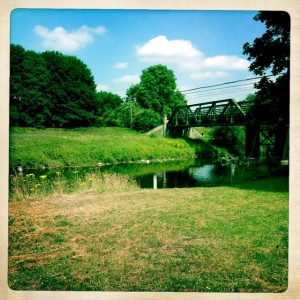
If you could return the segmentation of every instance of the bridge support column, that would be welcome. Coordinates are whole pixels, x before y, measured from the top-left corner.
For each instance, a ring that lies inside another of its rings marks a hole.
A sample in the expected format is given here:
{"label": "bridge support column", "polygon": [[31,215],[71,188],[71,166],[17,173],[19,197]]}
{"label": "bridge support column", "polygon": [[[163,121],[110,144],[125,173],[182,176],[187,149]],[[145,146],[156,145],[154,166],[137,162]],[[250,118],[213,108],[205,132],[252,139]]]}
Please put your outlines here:
{"label": "bridge support column", "polygon": [[260,130],[260,126],[259,124],[249,123],[251,124],[246,124],[245,129],[246,127],[246,132],[245,151],[245,155],[246,157],[259,158],[260,154]]}
{"label": "bridge support column", "polygon": [[282,125],[278,125],[275,130],[275,140],[274,155],[281,160],[284,154],[287,158],[288,156],[289,136],[289,130],[288,126]]}

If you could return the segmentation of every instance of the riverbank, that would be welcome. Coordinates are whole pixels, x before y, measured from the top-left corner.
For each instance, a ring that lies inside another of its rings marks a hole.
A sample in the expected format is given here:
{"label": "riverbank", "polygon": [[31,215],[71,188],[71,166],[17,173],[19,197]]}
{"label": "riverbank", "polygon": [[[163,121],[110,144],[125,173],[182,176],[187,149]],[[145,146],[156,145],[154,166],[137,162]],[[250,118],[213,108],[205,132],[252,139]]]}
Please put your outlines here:
{"label": "riverbank", "polygon": [[287,287],[288,263],[288,178],[279,177],[274,179],[264,179],[227,187],[150,190],[135,189],[124,192],[85,193],[45,197],[9,202],[9,272],[8,281],[10,288],[17,290],[73,290],[118,291],[233,292],[284,292]]}
{"label": "riverbank", "polygon": [[54,129],[14,128],[10,128],[10,167],[15,168],[20,165],[24,168],[48,168],[70,166],[93,166],[105,164],[128,162],[140,162],[155,161],[173,159],[182,159],[195,158],[196,156],[205,157],[211,157],[216,156],[219,150],[212,146],[208,143],[203,141],[194,142],[183,139],[174,139],[157,136],[147,136],[132,130],[123,128],[112,128],[107,127],[103,128]]}

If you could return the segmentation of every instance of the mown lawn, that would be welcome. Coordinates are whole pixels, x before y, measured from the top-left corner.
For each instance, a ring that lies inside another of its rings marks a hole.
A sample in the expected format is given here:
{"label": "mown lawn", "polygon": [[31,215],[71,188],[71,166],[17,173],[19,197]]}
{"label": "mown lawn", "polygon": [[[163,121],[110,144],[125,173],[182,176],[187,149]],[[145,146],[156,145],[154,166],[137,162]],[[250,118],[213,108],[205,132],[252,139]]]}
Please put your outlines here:
{"label": "mown lawn", "polygon": [[136,190],[125,192],[86,193],[56,196],[9,202],[9,272],[8,281],[10,288],[17,290],[81,290],[114,291],[237,292],[282,292],[287,289],[288,255],[288,185],[287,178],[278,177],[227,187],[153,190]]}

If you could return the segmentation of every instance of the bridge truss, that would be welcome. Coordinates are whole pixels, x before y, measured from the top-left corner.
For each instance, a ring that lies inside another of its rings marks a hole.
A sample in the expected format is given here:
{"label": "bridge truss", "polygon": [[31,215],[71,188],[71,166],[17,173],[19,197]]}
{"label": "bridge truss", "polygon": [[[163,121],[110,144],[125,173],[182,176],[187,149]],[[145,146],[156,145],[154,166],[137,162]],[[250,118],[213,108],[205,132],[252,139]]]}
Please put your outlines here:
{"label": "bridge truss", "polygon": [[244,125],[246,130],[246,137],[245,154],[249,157],[259,157],[259,146],[264,145],[268,148],[274,148],[278,155],[282,150],[280,144],[284,144],[287,127],[278,126],[277,122],[271,121],[269,116],[267,114],[268,110],[265,110],[266,117],[264,121],[254,119],[250,111],[254,105],[254,101],[240,101],[238,102],[233,99],[225,99],[223,100],[207,102],[191,105],[183,106],[179,106],[174,109],[167,124],[167,134],[174,137],[187,136],[189,131],[193,127],[229,126],[240,125]]}
{"label": "bridge truss", "polygon": [[253,101],[245,101],[237,102],[232,99],[221,100],[208,102],[185,106],[179,106],[175,108],[170,118],[167,126],[170,131],[172,128],[187,127],[195,127],[234,125],[243,125],[245,124],[250,107],[252,107],[254,103]]}

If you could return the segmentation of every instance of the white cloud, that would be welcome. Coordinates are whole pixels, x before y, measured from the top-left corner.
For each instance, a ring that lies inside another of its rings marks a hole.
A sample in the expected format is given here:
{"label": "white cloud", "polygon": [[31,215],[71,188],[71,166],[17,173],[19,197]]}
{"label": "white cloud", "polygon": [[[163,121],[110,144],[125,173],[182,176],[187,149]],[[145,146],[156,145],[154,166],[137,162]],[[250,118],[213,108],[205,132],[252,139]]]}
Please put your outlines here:
{"label": "white cloud", "polygon": [[42,44],[45,49],[62,51],[69,52],[74,52],[81,48],[85,48],[85,46],[94,42],[94,35],[103,35],[106,31],[105,27],[100,26],[98,27],[92,28],[85,25],[82,26],[76,30],[68,31],[62,27],[57,27],[51,31],[47,28],[40,25],[34,27],[35,32],[42,40]]}
{"label": "white cloud", "polygon": [[128,63],[126,62],[119,62],[118,64],[117,62],[114,66],[114,68],[119,69],[126,69],[128,67]]}
{"label": "white cloud", "polygon": [[126,75],[124,76],[113,80],[114,83],[130,83],[135,84],[139,82],[140,80],[140,79],[139,75],[135,75],[137,74],[133,75]]}
{"label": "white cloud", "polygon": [[109,87],[107,85],[103,84],[99,84],[101,83],[97,84],[96,89],[97,92],[104,91],[108,91]]}
{"label": "white cloud", "polygon": [[161,35],[154,38],[150,40],[142,46],[138,46],[136,50],[136,55],[143,61],[150,61],[173,62],[178,62],[182,59],[198,58],[203,54],[195,48],[190,41],[186,40],[168,40],[166,36]]}
{"label": "white cloud", "polygon": [[[178,65],[180,70],[185,72],[196,71],[202,71],[196,75],[200,78],[209,78],[214,76],[221,77],[227,76],[228,74],[224,72],[222,74],[221,70],[247,70],[249,66],[249,62],[248,61],[237,56],[227,55],[220,55],[212,57],[205,57],[205,55],[193,45],[191,41],[187,40],[170,40],[165,36],[157,36],[147,42],[143,45],[136,48],[136,54],[139,59],[143,61],[166,63],[174,63]],[[211,70],[219,70],[214,72]]]}
{"label": "white cloud", "polygon": [[210,78],[225,77],[229,76],[229,73],[222,71],[205,71],[207,72],[202,72],[192,73],[189,77],[192,79],[199,79]]}
{"label": "white cloud", "polygon": [[203,62],[203,66],[206,68],[216,68],[230,70],[244,70],[248,69],[250,62],[237,56],[219,55],[220,56],[209,57],[204,59]]}

